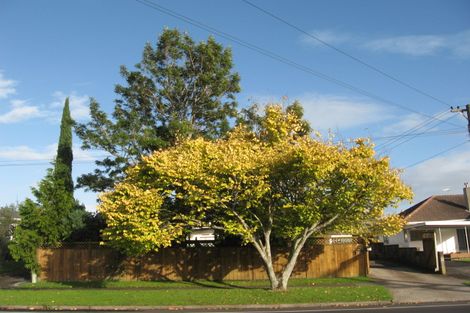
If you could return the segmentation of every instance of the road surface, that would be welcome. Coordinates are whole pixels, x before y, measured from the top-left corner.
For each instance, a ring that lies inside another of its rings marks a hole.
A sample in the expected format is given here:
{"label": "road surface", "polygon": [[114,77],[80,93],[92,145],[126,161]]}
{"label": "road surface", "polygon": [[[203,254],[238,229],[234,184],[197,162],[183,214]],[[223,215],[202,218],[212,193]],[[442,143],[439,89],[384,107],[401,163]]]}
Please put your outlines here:
{"label": "road surface", "polygon": [[356,313],[360,312],[371,313],[470,313],[470,302],[468,303],[439,304],[423,305],[393,305],[382,307],[363,307],[337,308],[307,308],[293,309],[253,310],[219,310],[211,311],[207,310],[187,311],[179,311],[184,313],[195,312],[228,313],[234,312],[255,313],[318,313],[322,312],[333,313],[349,313],[347,312]]}

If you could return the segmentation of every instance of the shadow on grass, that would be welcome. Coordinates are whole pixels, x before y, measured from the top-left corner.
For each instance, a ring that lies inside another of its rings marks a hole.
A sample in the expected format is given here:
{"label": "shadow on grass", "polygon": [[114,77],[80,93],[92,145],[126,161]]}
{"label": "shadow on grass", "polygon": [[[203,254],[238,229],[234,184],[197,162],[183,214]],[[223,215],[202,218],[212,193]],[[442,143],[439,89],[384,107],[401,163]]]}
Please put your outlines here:
{"label": "shadow on grass", "polygon": [[174,289],[255,289],[268,289],[267,285],[263,286],[257,285],[244,285],[239,282],[230,282],[206,280],[178,281],[123,281],[104,280],[100,281],[77,281],[49,282],[45,281],[34,284],[30,283],[24,283],[19,286],[20,289],[107,289],[111,290],[115,289],[120,290],[151,290]]}

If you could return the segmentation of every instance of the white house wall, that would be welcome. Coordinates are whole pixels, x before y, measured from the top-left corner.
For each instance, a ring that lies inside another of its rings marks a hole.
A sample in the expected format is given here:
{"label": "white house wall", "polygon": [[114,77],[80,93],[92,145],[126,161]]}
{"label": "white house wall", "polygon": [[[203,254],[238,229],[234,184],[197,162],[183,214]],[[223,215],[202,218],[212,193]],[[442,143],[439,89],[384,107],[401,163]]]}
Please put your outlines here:
{"label": "white house wall", "polygon": [[[457,240],[456,229],[450,228],[441,228],[441,235],[440,237],[438,229],[435,230],[436,236],[436,241],[437,251],[442,252],[445,254],[458,252],[458,244]],[[418,251],[423,251],[423,244],[421,240],[417,241],[411,241],[408,235],[406,240],[403,231],[396,235],[388,237],[388,241],[384,240],[385,245],[399,245],[399,247],[406,248],[412,247],[417,248]],[[441,241],[441,237],[442,235],[442,243]]]}
{"label": "white house wall", "polygon": [[203,228],[205,229],[193,229],[187,238],[188,240],[195,241],[213,241],[215,238],[214,230],[213,229],[209,229]]}
{"label": "white house wall", "polygon": [[[442,252],[445,254],[452,253],[454,253],[458,251],[458,245],[457,238],[456,229],[448,228],[441,228],[441,231],[439,235],[439,230],[436,230],[437,251]],[[441,238],[442,236],[442,240],[441,242]]]}
{"label": "white house wall", "polygon": [[399,247],[407,248],[412,247],[417,248],[418,252],[423,250],[423,245],[421,240],[419,241],[410,241],[408,235],[408,239],[405,239],[404,232],[402,231],[396,235],[389,237],[388,238],[388,243],[384,243],[387,245],[399,245]]}

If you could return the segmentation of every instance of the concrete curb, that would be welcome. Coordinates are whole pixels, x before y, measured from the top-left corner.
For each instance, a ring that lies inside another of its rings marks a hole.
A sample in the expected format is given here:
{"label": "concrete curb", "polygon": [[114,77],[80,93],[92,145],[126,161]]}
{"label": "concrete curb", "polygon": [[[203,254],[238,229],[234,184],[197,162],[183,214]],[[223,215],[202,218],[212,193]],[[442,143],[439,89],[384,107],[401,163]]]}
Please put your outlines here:
{"label": "concrete curb", "polygon": [[405,302],[383,301],[371,301],[367,302],[345,302],[323,303],[284,304],[262,305],[211,305],[171,306],[4,306],[0,305],[0,311],[91,311],[95,311],[99,312],[112,311],[118,312],[131,311],[141,312],[148,311],[181,311],[185,310],[204,311],[210,311],[221,310],[226,311],[230,310],[239,311],[253,310],[298,309],[330,309],[355,308],[392,307],[430,305],[442,306],[451,305],[469,305],[470,301],[452,301],[444,302],[440,301],[430,302]]}
{"label": "concrete curb", "polygon": [[0,305],[0,311],[138,311],[161,310],[173,311],[180,310],[244,310],[275,309],[285,309],[308,308],[317,309],[326,308],[362,307],[372,307],[387,306],[393,303],[390,301],[369,301],[367,302],[344,302],[322,303],[285,304],[266,304],[238,305],[200,305],[178,306],[43,306],[39,305],[33,306],[8,306]]}

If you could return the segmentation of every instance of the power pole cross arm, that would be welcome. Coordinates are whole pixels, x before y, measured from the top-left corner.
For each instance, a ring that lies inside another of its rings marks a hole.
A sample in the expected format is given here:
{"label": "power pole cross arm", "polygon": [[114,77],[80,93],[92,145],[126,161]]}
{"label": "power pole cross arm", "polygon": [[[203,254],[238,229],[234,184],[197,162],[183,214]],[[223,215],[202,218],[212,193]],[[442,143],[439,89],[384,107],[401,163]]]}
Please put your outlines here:
{"label": "power pole cross arm", "polygon": [[464,107],[466,108],[462,108],[458,106],[455,108],[451,107],[451,112],[458,113],[460,113],[467,119],[468,123],[468,131],[470,136],[470,104],[468,104]]}

